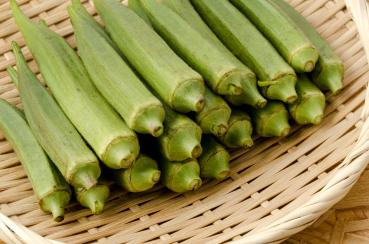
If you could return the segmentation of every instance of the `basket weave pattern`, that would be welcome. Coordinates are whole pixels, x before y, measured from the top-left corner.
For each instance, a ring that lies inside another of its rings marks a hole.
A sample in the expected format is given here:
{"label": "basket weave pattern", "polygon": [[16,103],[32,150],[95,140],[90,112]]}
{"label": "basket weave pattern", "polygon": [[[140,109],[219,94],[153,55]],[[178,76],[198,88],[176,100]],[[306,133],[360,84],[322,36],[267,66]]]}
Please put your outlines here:
{"label": "basket weave pattern", "polygon": [[[197,192],[180,195],[158,187],[148,193],[132,194],[114,188],[103,215],[92,216],[87,209],[82,209],[74,203],[68,207],[65,219],[62,223],[56,223],[39,209],[30,184],[12,148],[0,132],[0,239],[10,243],[57,243],[54,240],[70,243],[82,243],[96,241],[103,243],[117,243],[126,242],[137,243],[148,242],[153,243],[168,242],[202,243],[209,241],[216,243],[228,241],[247,243],[279,242],[302,230],[312,223],[345,195],[357,180],[369,161],[369,94],[366,89],[369,78],[368,60],[358,33],[365,39],[369,54],[369,27],[367,2],[363,0],[333,0],[288,0],[292,5],[304,15],[331,44],[344,61],[346,74],[344,82],[345,88],[340,94],[334,97],[328,97],[328,105],[325,118],[321,125],[313,127],[295,127],[293,132],[288,138],[280,139],[257,140],[254,147],[249,151],[241,150],[233,153],[232,171],[230,177],[222,182],[212,181],[207,183]],[[12,18],[7,0],[0,0],[0,97],[20,107],[21,103],[18,93],[5,70],[7,66],[14,65],[14,57],[10,50],[10,42],[15,40],[23,47],[24,41]],[[51,28],[66,38],[71,45],[75,46],[72,29],[66,12],[67,0],[18,0],[26,14],[35,19],[44,18]],[[34,72],[38,73],[38,69],[27,48],[23,48],[24,53]],[[83,1],[91,15],[96,13],[93,6],[87,0]],[[353,18],[345,5],[350,7]]]}

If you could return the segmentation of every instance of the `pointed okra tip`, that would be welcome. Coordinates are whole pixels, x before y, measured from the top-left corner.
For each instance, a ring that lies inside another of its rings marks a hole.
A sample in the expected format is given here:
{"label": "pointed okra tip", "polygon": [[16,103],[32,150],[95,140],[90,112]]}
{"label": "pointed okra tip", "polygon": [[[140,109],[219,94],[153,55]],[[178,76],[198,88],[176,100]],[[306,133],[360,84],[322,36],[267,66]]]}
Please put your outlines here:
{"label": "pointed okra tip", "polygon": [[100,214],[103,210],[110,193],[109,187],[107,185],[101,184],[102,185],[97,185],[93,187],[88,190],[76,190],[76,193],[77,199],[81,205],[90,209],[93,214]]}

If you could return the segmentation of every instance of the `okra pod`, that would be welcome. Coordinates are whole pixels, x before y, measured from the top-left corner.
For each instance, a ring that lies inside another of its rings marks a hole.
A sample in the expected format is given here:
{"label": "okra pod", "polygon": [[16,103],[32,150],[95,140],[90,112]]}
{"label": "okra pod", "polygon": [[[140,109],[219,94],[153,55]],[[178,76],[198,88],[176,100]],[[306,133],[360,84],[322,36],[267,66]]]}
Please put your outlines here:
{"label": "okra pod", "polygon": [[209,135],[205,135],[202,140],[202,144],[204,152],[199,158],[198,160],[200,167],[200,173],[201,177],[206,178],[213,178],[219,180],[223,179],[229,175],[230,171],[229,164],[230,160],[230,156],[228,152],[225,147],[216,141],[213,137]]}
{"label": "okra pod", "polygon": [[88,189],[96,184],[101,172],[98,160],[91,150],[87,146],[77,131],[53,98],[40,83],[35,75],[30,69],[18,45],[13,41],[12,46],[16,61],[18,73],[14,68],[8,68],[8,73],[17,86],[22,100],[26,117],[30,127],[36,138],[51,159],[69,184],[75,187]]}
{"label": "okra pod", "polygon": [[113,40],[130,63],[143,77],[146,81],[171,108],[180,112],[201,111],[204,105],[204,83],[201,76],[176,55],[159,35],[137,15],[130,9],[124,6],[118,0],[94,0],[95,6],[97,10],[104,22],[107,30]]}
{"label": "okra pod", "polygon": [[253,121],[255,132],[259,135],[263,137],[272,137],[287,136],[290,131],[290,126],[288,122],[289,115],[287,110],[282,102],[276,101],[269,101],[267,105],[261,109],[252,109],[250,114]]}
{"label": "okra pod", "polygon": [[[146,0],[141,2],[142,7],[149,18],[154,28],[176,53],[181,57],[192,67],[202,75],[210,88],[216,93],[222,95],[239,95],[242,93],[257,93],[261,97],[257,89],[255,75],[251,70],[239,69],[239,63],[216,48],[211,41],[205,38],[193,28],[177,14],[169,8],[161,4],[159,4],[154,0]],[[254,83],[253,90],[246,90],[243,86],[243,81],[247,83]]]}
{"label": "okra pod", "polygon": [[229,1],[209,0],[192,0],[193,4],[203,18],[212,29],[228,48],[242,61],[255,72],[259,80],[258,84],[262,89],[263,94],[268,98],[274,100],[279,100],[288,103],[292,103],[298,98],[295,90],[296,76],[294,71],[279,54],[269,42],[243,14],[238,11]]}
{"label": "okra pod", "polygon": [[91,22],[96,21],[88,13],[78,0],[74,0],[72,5],[68,9],[74,30],[80,56],[93,82],[97,88],[110,104],[115,108],[125,121],[129,127],[137,132],[150,134],[156,137],[161,135],[163,131],[163,122],[165,114],[164,109],[161,103],[145,86],[109,43],[105,39],[94,27]]}
{"label": "okra pod", "polygon": [[230,119],[228,123],[228,130],[223,136],[219,137],[220,141],[225,145],[230,148],[252,147],[253,143],[252,135],[253,129],[251,119],[249,115],[245,112],[239,109],[233,109]]}
{"label": "okra pod", "polygon": [[232,0],[230,1],[254,23],[257,27],[268,39],[285,59],[297,72],[311,72],[314,68],[319,56],[317,49],[313,45],[303,32],[298,28],[296,26],[291,19],[273,6],[269,1],[261,0]]}
{"label": "okra pod", "polygon": [[98,184],[87,190],[85,189],[81,189],[75,188],[75,194],[78,202],[83,206],[90,209],[92,213],[96,215],[101,213],[103,211],[106,201],[107,201],[110,194],[110,190],[108,185],[106,181],[102,180],[100,180]]}
{"label": "okra pod", "polygon": [[216,136],[221,136],[225,134],[228,128],[228,121],[231,115],[231,109],[227,103],[223,99],[223,98],[213,93],[210,89],[206,88],[205,91],[205,105],[203,110],[196,114],[196,120],[197,124],[202,128],[203,133],[210,134],[210,133]]}
{"label": "okra pod", "polygon": [[53,219],[58,222],[62,221],[64,217],[64,209],[69,202],[70,201],[71,193],[69,186],[53,164],[49,160],[46,154],[38,143],[31,130],[20,111],[19,111],[4,100],[0,99],[0,128],[9,142],[11,143],[24,168],[31,183],[33,189],[36,195],[40,206],[43,211],[49,212],[53,215]]}
{"label": "okra pod", "polygon": [[193,191],[198,189],[202,185],[202,181],[200,177],[200,168],[199,164],[195,159],[191,159],[187,161],[181,162],[175,162],[167,160],[164,157],[159,161],[162,174],[161,183],[166,187],[171,190],[175,192],[182,193],[189,191]]}
{"label": "okra pod", "polygon": [[126,190],[130,192],[141,192],[146,191],[150,189],[159,182],[161,173],[159,169],[156,161],[149,157],[145,155],[141,154],[131,166],[131,167],[127,169],[113,170],[110,171],[116,183],[122,187]]}
{"label": "okra pod", "polygon": [[54,96],[60,106],[70,120],[103,162],[108,166],[112,168],[120,168],[129,167],[139,153],[139,146],[137,136],[125,123],[107,102],[100,94],[92,83],[86,70],[80,59],[74,51],[61,36],[52,31],[42,24],[37,24],[30,21],[21,11],[17,5],[15,0],[11,0],[11,6],[16,22],[20,29],[25,39],[27,45],[34,56],[39,66],[41,73]]}
{"label": "okra pod", "polygon": [[289,104],[289,111],[292,118],[299,124],[303,125],[308,124],[312,124],[316,125],[320,123],[324,115],[325,103],[325,95],[321,92],[319,88],[310,81],[306,75],[299,75],[297,83],[296,88],[299,98],[294,104]]}
{"label": "okra pod", "polygon": [[128,7],[132,10],[140,17],[149,25],[151,26],[151,23],[148,17],[145,12],[142,8],[142,6],[140,2],[140,0],[129,0],[128,3]]}
{"label": "okra pod", "polygon": [[290,17],[294,22],[305,34],[318,50],[320,56],[316,65],[315,69],[312,73],[313,82],[323,91],[330,91],[334,94],[338,93],[343,87],[342,83],[344,75],[344,66],[342,60],[336,55],[334,51],[330,46],[324,39],[307,20],[292,7],[287,3],[283,0],[269,0],[278,10],[284,13]]}
{"label": "okra pod", "polygon": [[196,123],[186,116],[175,112],[168,107],[164,105],[166,112],[166,117],[164,123],[164,133],[159,138],[159,147],[162,154],[166,158],[171,161],[182,161],[191,158],[196,158],[200,156],[202,152],[201,142],[202,130]]}

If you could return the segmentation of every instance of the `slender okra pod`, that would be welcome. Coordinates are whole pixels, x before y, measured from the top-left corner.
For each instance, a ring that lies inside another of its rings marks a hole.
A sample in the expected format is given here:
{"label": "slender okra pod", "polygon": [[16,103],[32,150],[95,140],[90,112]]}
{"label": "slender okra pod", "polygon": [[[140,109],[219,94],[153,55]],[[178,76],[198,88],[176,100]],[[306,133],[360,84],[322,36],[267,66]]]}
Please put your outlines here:
{"label": "slender okra pod", "polygon": [[239,109],[233,109],[230,119],[228,123],[228,130],[223,136],[219,137],[220,141],[225,145],[230,148],[252,147],[253,143],[252,135],[253,129],[251,119],[249,115],[245,112]]}
{"label": "slender okra pod", "polygon": [[94,0],[95,7],[103,20],[107,31],[113,40],[130,63],[143,77],[151,87],[154,90],[158,93],[162,100],[166,102],[171,108],[180,112],[201,111],[204,105],[204,83],[200,74],[192,69],[174,53],[161,37],[143,20],[130,9],[126,7],[116,0]]}
{"label": "slender okra pod", "polygon": [[278,10],[284,13],[290,17],[294,22],[305,34],[318,50],[320,56],[315,69],[312,73],[313,82],[323,91],[330,91],[334,94],[338,93],[343,87],[342,83],[344,74],[344,66],[342,61],[335,53],[328,43],[324,39],[308,21],[292,7],[287,3],[283,0],[269,0]]}
{"label": "slender okra pod", "polygon": [[[141,2],[142,7],[149,18],[154,28],[179,56],[181,56],[187,63],[201,74],[207,83],[208,87],[212,89],[215,93],[223,95],[239,95],[242,93],[254,92],[260,95],[257,89],[255,75],[250,69],[246,73],[245,69],[239,69],[239,62],[225,54],[214,46],[211,41],[203,37],[197,30],[193,28],[177,14],[165,5],[159,4],[154,0],[146,0]],[[254,85],[253,90],[247,90],[242,86],[243,81],[248,82],[253,82]]]}
{"label": "slender okra pod", "polygon": [[40,207],[44,212],[49,212],[53,215],[53,219],[58,222],[63,220],[64,216],[64,209],[70,200],[71,192],[69,186],[54,165],[52,164],[32,133],[31,130],[20,111],[19,111],[4,100],[0,99],[0,129],[12,145],[24,168],[39,202]]}
{"label": "slender okra pod", "polygon": [[299,98],[294,104],[289,104],[289,111],[292,117],[297,123],[302,125],[309,124],[318,124],[321,122],[324,115],[325,103],[325,95],[320,91],[318,87],[311,82],[306,75],[299,75],[297,83],[296,88]]}
{"label": "slender okra pod", "polygon": [[116,183],[122,187],[126,190],[130,192],[141,192],[146,191],[150,189],[159,182],[161,173],[155,160],[145,155],[141,154],[131,166],[127,169],[113,170],[109,170],[113,177]]}
{"label": "slender okra pod", "polygon": [[108,185],[106,181],[102,180],[99,180],[99,183],[88,190],[75,188],[75,194],[78,202],[83,206],[90,209],[93,214],[99,214],[103,211],[106,201],[107,201],[110,194],[110,190]]}
{"label": "slender okra pod", "polygon": [[201,186],[202,182],[200,175],[200,168],[199,164],[195,159],[191,159],[187,161],[181,162],[173,162],[166,159],[162,157],[159,162],[160,162],[160,166],[162,174],[161,180],[163,185],[169,189],[175,192],[182,193],[189,191],[197,190]]}
{"label": "slender okra pod", "polygon": [[129,167],[139,153],[139,146],[136,134],[124,123],[119,116],[100,94],[90,80],[89,76],[84,66],[78,56],[62,37],[52,31],[42,24],[37,24],[30,21],[21,11],[17,5],[15,0],[11,0],[11,6],[16,22],[20,29],[26,41],[26,43],[34,56],[39,66],[41,72],[48,86],[62,109],[77,129],[93,149],[101,160],[108,166],[112,168],[120,168]]}
{"label": "slender okra pod", "polygon": [[225,134],[228,128],[228,121],[231,115],[231,109],[227,103],[223,99],[223,98],[215,94],[207,88],[205,90],[205,104],[204,109],[196,114],[196,121],[201,128],[204,133],[208,134],[210,133],[216,136],[221,136]]}
{"label": "slender okra pod", "polygon": [[229,165],[230,160],[230,156],[228,152],[225,147],[216,141],[213,137],[209,135],[205,135],[202,140],[202,144],[204,152],[199,158],[198,160],[200,167],[200,173],[201,177],[206,178],[213,178],[219,180],[223,179],[228,176],[230,172]]}
{"label": "slender okra pod", "polygon": [[163,122],[165,114],[164,109],[161,103],[145,86],[109,43],[105,39],[94,27],[91,22],[96,21],[88,13],[78,0],[75,0],[68,9],[74,29],[79,53],[84,64],[92,80],[97,88],[112,106],[118,111],[129,127],[137,132],[150,134],[156,137],[161,135],[163,131]]}
{"label": "slender okra pod", "polygon": [[159,147],[162,154],[166,158],[171,161],[182,161],[191,158],[196,158],[200,156],[202,152],[201,142],[202,130],[196,123],[186,116],[175,112],[168,107],[164,105],[166,112],[166,117],[164,123],[164,133],[159,138]]}
{"label": "slender okra pod", "polygon": [[267,106],[261,109],[252,109],[250,114],[253,121],[255,132],[259,135],[263,137],[286,136],[290,133],[290,126],[288,122],[289,115],[287,110],[283,104],[283,103],[276,101],[269,101]]}
{"label": "slender okra pod", "polygon": [[274,7],[269,1],[261,0],[232,0],[230,1],[254,23],[257,27],[268,39],[294,69],[298,72],[311,72],[314,68],[319,56],[317,49],[313,45],[303,32],[298,28],[296,26],[290,18]]}
{"label": "slender okra pod", "polygon": [[31,129],[39,143],[47,153],[68,183],[75,187],[88,189],[96,184],[101,172],[98,160],[91,150],[87,146],[77,131],[65,115],[59,106],[53,98],[40,83],[35,75],[30,69],[18,45],[14,42],[12,45],[16,61],[18,72],[13,68],[8,68],[9,75],[16,84],[21,96],[26,117]]}
{"label": "slender okra pod", "polygon": [[253,24],[228,1],[198,0],[192,0],[193,4],[207,23],[229,49],[242,61],[255,72],[259,80],[258,84],[262,89],[263,94],[268,98],[274,100],[279,100],[288,103],[292,103],[298,98],[295,90],[296,76],[294,71],[284,60],[269,42],[256,28]]}

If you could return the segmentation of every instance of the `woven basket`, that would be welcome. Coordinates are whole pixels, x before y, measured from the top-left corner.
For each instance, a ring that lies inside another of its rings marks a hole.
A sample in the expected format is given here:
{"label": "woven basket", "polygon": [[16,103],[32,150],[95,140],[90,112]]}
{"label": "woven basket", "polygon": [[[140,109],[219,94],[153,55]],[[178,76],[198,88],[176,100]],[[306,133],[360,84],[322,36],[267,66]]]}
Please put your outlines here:
{"label": "woven basket", "polygon": [[[239,243],[277,243],[302,230],[311,224],[346,194],[357,180],[369,161],[369,93],[365,90],[369,79],[369,70],[365,50],[369,53],[369,4],[364,0],[306,0],[288,0],[292,5],[304,15],[331,44],[344,61],[346,73],[344,82],[345,88],[338,96],[328,98],[328,106],[325,118],[321,125],[312,127],[298,127],[288,138],[280,139],[257,140],[252,150],[233,152],[232,175],[224,181],[212,181],[205,184],[199,191],[180,195],[158,187],[149,193],[133,194],[113,188],[111,197],[103,214],[93,217],[88,210],[80,208],[77,204],[72,204],[68,207],[65,221],[56,223],[39,209],[30,184],[17,158],[10,145],[0,133],[0,239],[8,243],[82,243],[98,241],[100,243],[140,243],[144,242],[157,243],[183,242],[188,243],[216,243],[232,241]],[[5,71],[6,67],[14,64],[14,57],[10,50],[10,41],[15,40],[24,46],[24,42],[12,18],[7,0],[0,0],[0,97],[21,107],[18,93]],[[70,1],[62,0],[19,0],[26,14],[36,19],[43,18],[56,31],[63,36],[74,46],[73,31],[69,22],[66,7]],[[34,71],[39,71],[27,48],[23,49]],[[95,10],[89,1],[83,1],[90,13],[95,14]],[[361,43],[358,32],[363,40]]]}

